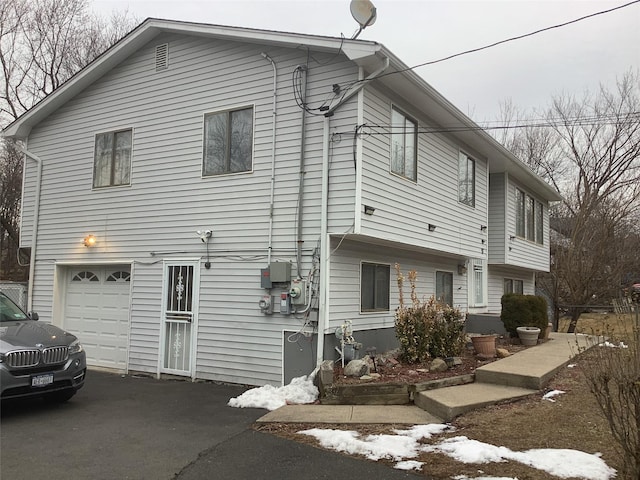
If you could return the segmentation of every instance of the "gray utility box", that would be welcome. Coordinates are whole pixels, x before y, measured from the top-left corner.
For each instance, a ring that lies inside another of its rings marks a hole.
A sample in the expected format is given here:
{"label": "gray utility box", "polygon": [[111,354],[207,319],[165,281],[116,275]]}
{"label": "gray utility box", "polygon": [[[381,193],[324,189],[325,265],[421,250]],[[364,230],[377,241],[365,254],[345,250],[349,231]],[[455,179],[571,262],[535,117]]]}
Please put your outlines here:
{"label": "gray utility box", "polygon": [[287,283],[291,281],[291,262],[271,262],[269,267],[261,269],[261,287],[267,289],[272,288],[274,283]]}

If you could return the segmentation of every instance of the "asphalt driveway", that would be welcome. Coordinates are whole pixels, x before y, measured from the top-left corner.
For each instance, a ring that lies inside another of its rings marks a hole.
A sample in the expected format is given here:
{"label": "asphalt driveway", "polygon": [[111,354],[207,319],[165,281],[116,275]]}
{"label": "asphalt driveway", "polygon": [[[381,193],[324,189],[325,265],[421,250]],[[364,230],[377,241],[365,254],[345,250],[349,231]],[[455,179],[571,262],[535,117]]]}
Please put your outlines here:
{"label": "asphalt driveway", "polygon": [[388,479],[417,478],[413,475],[371,462],[353,458],[254,431],[251,427],[255,420],[267,412],[261,409],[239,409],[225,406],[229,399],[243,393],[243,387],[118,375],[90,370],[84,388],[70,401],[61,405],[50,405],[34,400],[2,405],[0,436],[0,478],[16,480],[40,478],[55,479],[174,479],[184,480],[207,479],[288,479],[383,478]]}

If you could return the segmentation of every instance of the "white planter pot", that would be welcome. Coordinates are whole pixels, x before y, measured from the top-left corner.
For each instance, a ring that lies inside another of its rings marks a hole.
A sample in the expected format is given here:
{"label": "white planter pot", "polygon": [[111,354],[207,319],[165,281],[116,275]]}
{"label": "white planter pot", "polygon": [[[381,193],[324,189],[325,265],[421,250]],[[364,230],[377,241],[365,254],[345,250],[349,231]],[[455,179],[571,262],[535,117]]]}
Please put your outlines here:
{"label": "white planter pot", "polygon": [[539,335],[541,330],[536,327],[528,327],[517,327],[517,333],[523,346],[532,346],[537,345]]}

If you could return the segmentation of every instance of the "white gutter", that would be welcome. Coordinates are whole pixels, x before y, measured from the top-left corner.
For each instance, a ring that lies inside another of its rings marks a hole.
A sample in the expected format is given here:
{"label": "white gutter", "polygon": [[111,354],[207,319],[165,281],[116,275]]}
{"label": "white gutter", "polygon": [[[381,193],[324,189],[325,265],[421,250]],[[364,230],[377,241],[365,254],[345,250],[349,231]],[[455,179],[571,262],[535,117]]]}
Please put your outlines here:
{"label": "white gutter", "polygon": [[269,212],[268,245],[267,265],[270,265],[273,246],[273,228],[274,210],[275,188],[276,148],[276,121],[277,111],[276,107],[277,99],[277,69],[275,63],[267,53],[262,52],[261,55],[270,62],[273,68],[273,87],[272,128],[272,150],[271,173],[270,201]]}
{"label": "white gutter", "polygon": [[35,273],[35,263],[38,229],[40,202],[40,198],[42,174],[42,160],[37,156],[24,148],[20,147],[20,149],[25,155],[27,157],[33,160],[37,163],[37,172],[35,198],[33,219],[31,243],[30,264],[29,269],[28,292],[27,312],[32,311],[33,305],[33,289]]}
{"label": "white gutter", "polygon": [[355,95],[360,92],[369,81],[374,79],[388,68],[390,60],[386,56],[382,66],[357,85],[339,102],[333,106],[325,113],[323,125],[322,183],[321,194],[321,229],[320,236],[321,240],[320,255],[320,295],[318,321],[317,367],[324,361],[324,339],[325,331],[329,323],[329,290],[330,264],[329,260],[330,242],[328,230],[329,171],[330,133],[330,118],[338,108]]}

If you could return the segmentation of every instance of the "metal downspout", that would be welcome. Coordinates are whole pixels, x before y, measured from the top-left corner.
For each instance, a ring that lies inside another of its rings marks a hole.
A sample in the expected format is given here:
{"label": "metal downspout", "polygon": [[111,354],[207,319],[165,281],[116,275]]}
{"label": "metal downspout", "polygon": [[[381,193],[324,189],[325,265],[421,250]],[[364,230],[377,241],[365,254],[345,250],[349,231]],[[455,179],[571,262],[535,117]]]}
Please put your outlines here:
{"label": "metal downspout", "polygon": [[273,86],[272,127],[272,155],[271,176],[270,197],[269,216],[268,239],[268,246],[267,265],[271,264],[271,258],[273,246],[273,228],[274,210],[275,188],[275,171],[276,163],[275,159],[276,155],[276,123],[277,111],[276,107],[277,99],[277,70],[274,60],[266,53],[262,51],[261,55],[270,62],[273,68]]}
{"label": "metal downspout", "polygon": [[27,311],[32,311],[33,307],[33,289],[35,273],[35,263],[38,229],[40,202],[40,198],[42,175],[42,160],[36,155],[21,147],[20,149],[25,155],[27,157],[33,160],[37,163],[37,173],[35,197],[34,208],[32,232],[31,243],[31,247],[28,284],[28,294]]}

